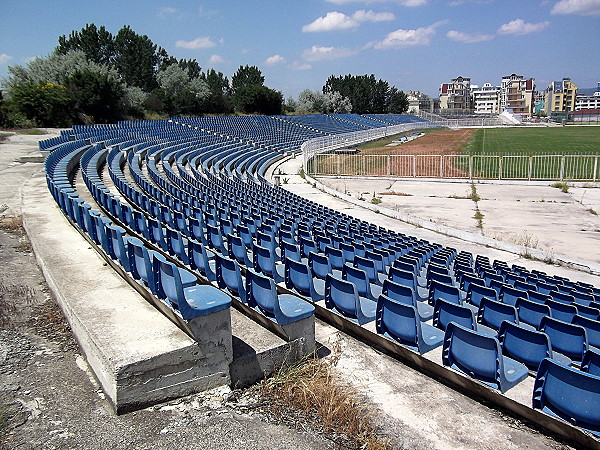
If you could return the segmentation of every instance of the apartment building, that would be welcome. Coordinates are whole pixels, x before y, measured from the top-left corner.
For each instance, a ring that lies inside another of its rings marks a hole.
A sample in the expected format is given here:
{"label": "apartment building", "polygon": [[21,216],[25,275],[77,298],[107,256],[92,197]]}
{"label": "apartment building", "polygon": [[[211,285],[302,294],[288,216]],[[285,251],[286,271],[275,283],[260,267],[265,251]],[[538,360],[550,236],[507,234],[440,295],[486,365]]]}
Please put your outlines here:
{"label": "apartment building", "polygon": [[471,79],[469,78],[459,76],[459,77],[452,79],[450,83],[443,83],[440,87],[439,91],[440,105],[440,109],[444,110],[459,111],[467,111],[471,109]]}
{"label": "apartment building", "polygon": [[594,110],[600,109],[600,81],[596,91],[591,95],[577,95],[575,101],[575,111],[587,110],[596,109]]}
{"label": "apartment building", "polygon": [[549,115],[556,112],[570,112],[575,111],[576,105],[576,99],[578,87],[572,82],[570,78],[565,77],[560,81],[551,82],[546,90],[546,97],[545,102],[546,106],[546,110]]}
{"label": "apartment building", "polygon": [[532,115],[534,103],[535,81],[533,78],[526,79],[523,75],[512,74],[507,76],[502,77],[500,91],[500,112],[507,111],[511,111],[514,115],[528,116]]}
{"label": "apartment building", "polygon": [[413,113],[424,112],[422,111],[429,112],[433,111],[432,103],[432,99],[427,95],[419,91],[409,91],[406,93],[409,104],[409,112]]}
{"label": "apartment building", "polygon": [[499,114],[499,101],[500,87],[492,85],[491,83],[485,83],[480,87],[476,85],[471,85],[471,91],[473,112],[476,114]]}

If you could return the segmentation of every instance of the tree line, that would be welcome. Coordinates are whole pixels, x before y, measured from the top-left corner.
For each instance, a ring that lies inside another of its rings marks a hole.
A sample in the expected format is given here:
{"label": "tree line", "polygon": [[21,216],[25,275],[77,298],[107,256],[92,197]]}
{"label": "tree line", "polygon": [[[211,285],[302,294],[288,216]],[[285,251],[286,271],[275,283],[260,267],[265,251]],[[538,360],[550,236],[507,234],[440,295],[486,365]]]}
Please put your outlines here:
{"label": "tree line", "polygon": [[281,93],[264,85],[265,78],[257,66],[240,66],[230,79],[221,72],[211,69],[204,71],[195,59],[178,59],[169,55],[165,49],[154,44],[148,36],[138,34],[128,26],[124,26],[114,35],[103,26],[88,24],[83,29],[59,37],[57,46],[47,57],[34,59],[25,66],[9,66],[9,75],[4,81],[5,91],[3,99],[0,95],[0,126],[14,128],[31,126],[66,127],[76,123],[113,123],[124,118],[148,118],[181,115],[225,114],[280,114],[284,112],[350,112],[365,113],[406,112],[408,105],[405,94],[382,80],[376,80],[373,75],[336,77],[330,76],[321,92],[306,90],[299,94],[298,100],[288,99],[285,104]]}

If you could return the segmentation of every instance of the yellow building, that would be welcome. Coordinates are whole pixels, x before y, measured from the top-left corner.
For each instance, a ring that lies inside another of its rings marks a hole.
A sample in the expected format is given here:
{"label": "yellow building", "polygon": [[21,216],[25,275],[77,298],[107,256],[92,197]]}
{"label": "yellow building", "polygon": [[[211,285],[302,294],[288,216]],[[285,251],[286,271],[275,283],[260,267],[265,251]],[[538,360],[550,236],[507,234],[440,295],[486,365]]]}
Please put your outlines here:
{"label": "yellow building", "polygon": [[568,112],[575,111],[577,91],[578,87],[572,82],[570,78],[563,78],[562,81],[557,81],[551,82],[546,90],[545,104],[547,113],[550,114],[554,112]]}

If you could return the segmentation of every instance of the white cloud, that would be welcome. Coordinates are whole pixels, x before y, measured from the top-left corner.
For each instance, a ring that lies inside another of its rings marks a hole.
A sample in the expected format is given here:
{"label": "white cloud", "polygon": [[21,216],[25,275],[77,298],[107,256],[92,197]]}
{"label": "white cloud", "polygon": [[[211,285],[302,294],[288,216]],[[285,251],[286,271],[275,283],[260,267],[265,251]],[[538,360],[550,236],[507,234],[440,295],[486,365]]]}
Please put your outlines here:
{"label": "white cloud", "polygon": [[217,54],[213,54],[209,59],[209,64],[214,65],[225,63],[226,61],[223,57]]}
{"label": "white cloud", "polygon": [[358,50],[348,48],[334,47],[327,47],[314,45],[310,48],[305,50],[302,54],[302,58],[307,61],[315,61],[328,60],[348,57],[358,53]]}
{"label": "white cloud", "polygon": [[211,48],[217,45],[217,42],[212,41],[210,37],[198,37],[190,41],[177,40],[175,44],[177,48],[194,49],[207,48]]}
{"label": "white cloud", "polygon": [[350,29],[359,27],[361,22],[380,22],[393,20],[396,18],[394,14],[389,12],[382,12],[378,13],[371,10],[358,10],[351,16],[335,11],[329,12],[324,16],[318,18],[309,24],[302,26],[302,32],[319,32]]}
{"label": "white cloud", "polygon": [[498,34],[509,35],[524,35],[532,33],[540,32],[549,26],[550,22],[546,21],[537,23],[527,23],[520,19],[516,19],[514,20],[502,25],[498,30]]}
{"label": "white cloud", "polygon": [[453,0],[449,2],[449,6],[460,6],[467,3],[484,4],[489,3],[494,0]]}
{"label": "white cloud", "polygon": [[388,2],[397,3],[404,6],[411,7],[421,6],[427,4],[430,0],[326,0],[331,3],[340,4],[357,3],[357,2],[369,4],[372,3],[377,3]]}
{"label": "white cloud", "polygon": [[427,46],[436,32],[436,28],[446,22],[437,22],[427,27],[423,27],[409,30],[399,29],[390,33],[381,41],[374,44],[374,48],[379,49],[394,49],[417,46]]}
{"label": "white cloud", "polygon": [[286,62],[285,58],[278,54],[274,55],[269,57],[265,60],[265,64],[269,66],[272,66],[278,64]]}
{"label": "white cloud", "polygon": [[297,61],[295,61],[288,66],[293,70],[308,70],[312,69],[312,66],[310,64]]}
{"label": "white cloud", "polygon": [[177,13],[178,10],[176,8],[168,7],[160,7],[158,11],[158,16],[160,17],[164,17],[172,15],[176,13]]}
{"label": "white cloud", "polygon": [[0,66],[1,66],[6,64],[13,59],[13,57],[7,54],[1,53],[0,56]]}
{"label": "white cloud", "polygon": [[352,16],[353,19],[359,22],[376,22],[391,21],[396,19],[396,17],[393,13],[389,12],[380,12],[378,13],[371,10],[366,11],[364,10],[357,10]]}
{"label": "white cloud", "polygon": [[577,15],[600,16],[600,0],[559,0],[554,6],[551,11],[551,14],[572,14]]}
{"label": "white cloud", "polygon": [[450,39],[458,42],[467,43],[474,43],[488,41],[493,39],[495,35],[482,34],[478,33],[474,34],[466,33],[454,30],[449,30],[446,35]]}
{"label": "white cloud", "polygon": [[303,26],[302,29],[303,32],[319,32],[335,30],[343,30],[358,27],[359,23],[350,17],[342,13],[334,11],[335,12],[329,12],[323,17],[318,18],[311,23]]}

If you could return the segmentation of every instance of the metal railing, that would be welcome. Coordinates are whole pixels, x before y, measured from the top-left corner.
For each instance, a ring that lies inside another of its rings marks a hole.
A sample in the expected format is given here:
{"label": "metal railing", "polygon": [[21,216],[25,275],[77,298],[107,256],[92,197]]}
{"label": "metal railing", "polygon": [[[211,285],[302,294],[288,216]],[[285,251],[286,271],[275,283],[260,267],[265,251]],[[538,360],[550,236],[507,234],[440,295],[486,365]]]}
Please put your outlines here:
{"label": "metal railing", "polygon": [[314,155],[305,164],[305,173],[318,176],[343,176],[417,178],[528,180],[587,181],[596,182],[600,179],[599,155],[435,155],[356,155],[323,153]]}

